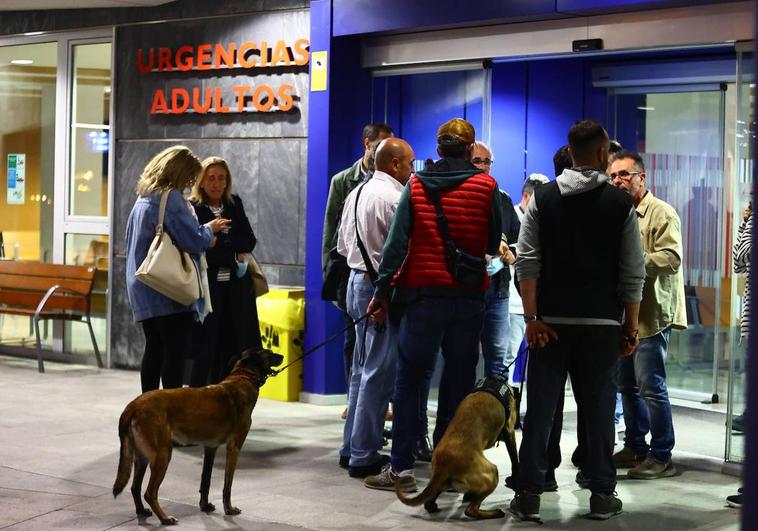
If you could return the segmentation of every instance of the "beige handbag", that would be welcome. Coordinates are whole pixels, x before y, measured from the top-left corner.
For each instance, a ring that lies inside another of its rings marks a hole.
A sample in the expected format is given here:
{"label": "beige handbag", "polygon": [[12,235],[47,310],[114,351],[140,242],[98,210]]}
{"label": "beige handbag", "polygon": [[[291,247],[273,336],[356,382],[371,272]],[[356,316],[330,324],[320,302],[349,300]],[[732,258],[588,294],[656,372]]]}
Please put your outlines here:
{"label": "beige handbag", "polygon": [[248,264],[248,271],[251,277],[253,285],[253,291],[256,297],[261,296],[269,292],[269,288],[267,280],[264,275],[262,269],[252,253],[243,253],[242,256]]}
{"label": "beige handbag", "polygon": [[199,272],[190,254],[177,248],[168,233],[163,230],[163,223],[169,191],[164,191],[161,197],[155,236],[144,260],[134,275],[138,280],[156,291],[180,304],[187,306],[199,299],[201,295]]}

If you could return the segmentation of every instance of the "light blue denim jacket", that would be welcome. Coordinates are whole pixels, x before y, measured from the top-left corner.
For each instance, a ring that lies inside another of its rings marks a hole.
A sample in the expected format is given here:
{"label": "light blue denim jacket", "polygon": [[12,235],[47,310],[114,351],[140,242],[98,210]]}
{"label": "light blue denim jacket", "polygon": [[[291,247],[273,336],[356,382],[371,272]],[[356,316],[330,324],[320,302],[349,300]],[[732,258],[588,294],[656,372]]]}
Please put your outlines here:
{"label": "light blue denim jacket", "polygon": [[[202,297],[189,306],[184,306],[164,296],[136,279],[135,273],[145,258],[155,234],[161,194],[154,194],[149,196],[140,196],[136,201],[128,218],[126,234],[127,254],[126,275],[128,298],[136,321],[142,321],[149,318],[193,311],[201,321],[205,304]],[[171,237],[178,248],[190,253],[198,269],[200,256],[208,247],[212,238],[212,230],[204,225],[200,225],[190,206],[179,191],[173,190],[169,194],[164,220],[164,228]]]}

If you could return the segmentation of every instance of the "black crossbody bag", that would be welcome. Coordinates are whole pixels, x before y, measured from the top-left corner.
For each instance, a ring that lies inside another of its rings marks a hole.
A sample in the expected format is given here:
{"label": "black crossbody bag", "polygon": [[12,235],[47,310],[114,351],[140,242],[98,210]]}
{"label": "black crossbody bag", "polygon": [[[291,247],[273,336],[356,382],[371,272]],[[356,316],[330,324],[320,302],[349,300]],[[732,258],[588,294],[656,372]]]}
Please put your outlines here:
{"label": "black crossbody bag", "polygon": [[354,216],[356,240],[365,266],[371,282],[375,284],[378,278],[378,274],[374,268],[371,260],[359,234],[357,214],[358,208],[358,203],[363,186],[367,183],[364,183],[360,185],[356,198],[354,209]]}
{"label": "black crossbody bag", "polygon": [[448,270],[454,279],[464,287],[473,289],[478,288],[482,285],[483,279],[486,274],[486,262],[484,258],[472,255],[458,248],[453,240],[450,232],[447,218],[443,209],[438,191],[427,190],[434,203],[439,230],[445,245]]}

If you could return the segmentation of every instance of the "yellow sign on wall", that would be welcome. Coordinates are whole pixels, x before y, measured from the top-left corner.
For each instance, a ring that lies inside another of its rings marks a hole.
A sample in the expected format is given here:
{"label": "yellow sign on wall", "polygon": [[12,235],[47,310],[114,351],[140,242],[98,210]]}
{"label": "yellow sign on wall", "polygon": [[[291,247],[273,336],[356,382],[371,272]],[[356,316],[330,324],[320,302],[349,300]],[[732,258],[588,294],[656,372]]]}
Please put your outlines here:
{"label": "yellow sign on wall", "polygon": [[323,91],[327,90],[327,52],[324,51],[311,52],[311,91]]}

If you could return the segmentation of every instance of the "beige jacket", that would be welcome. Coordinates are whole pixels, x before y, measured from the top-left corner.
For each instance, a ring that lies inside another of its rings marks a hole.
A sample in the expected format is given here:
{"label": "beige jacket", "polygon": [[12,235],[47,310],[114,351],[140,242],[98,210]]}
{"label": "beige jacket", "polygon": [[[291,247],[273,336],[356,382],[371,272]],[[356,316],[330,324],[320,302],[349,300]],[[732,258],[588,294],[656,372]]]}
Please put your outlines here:
{"label": "beige jacket", "polygon": [[683,250],[680,219],[674,208],[662,200],[656,198],[648,191],[636,209],[642,242],[646,274],[639,316],[639,337],[644,338],[653,336],[670,326],[676,329],[685,329],[687,324],[682,263]]}

